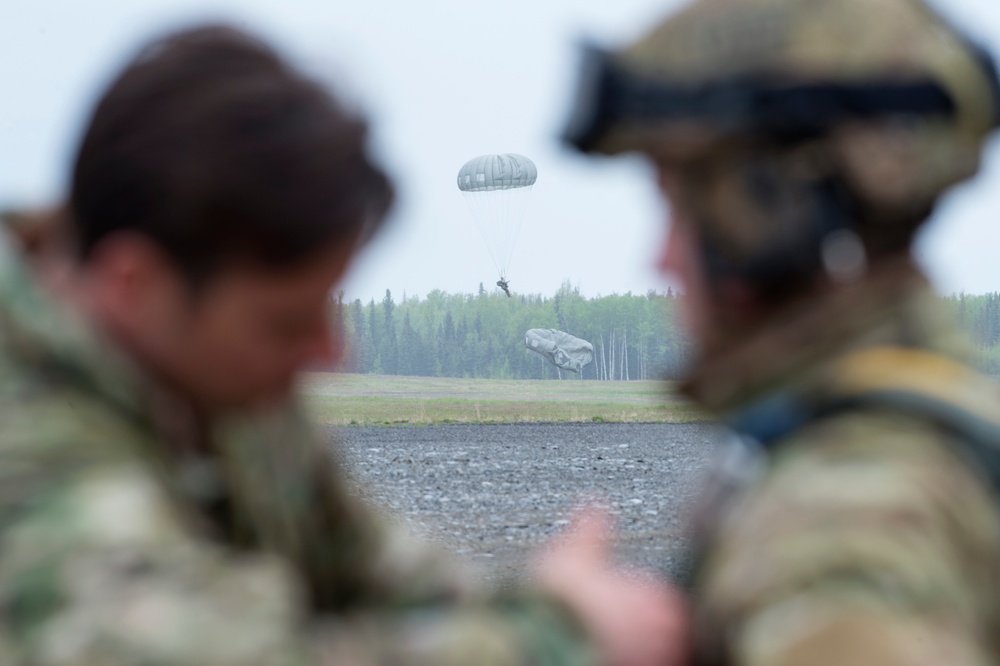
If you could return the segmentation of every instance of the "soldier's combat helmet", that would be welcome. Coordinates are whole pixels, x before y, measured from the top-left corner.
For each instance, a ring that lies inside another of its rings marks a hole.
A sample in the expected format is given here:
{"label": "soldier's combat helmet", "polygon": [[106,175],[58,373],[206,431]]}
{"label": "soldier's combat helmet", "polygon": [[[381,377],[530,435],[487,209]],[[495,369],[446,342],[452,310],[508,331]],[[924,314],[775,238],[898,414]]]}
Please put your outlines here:
{"label": "soldier's combat helmet", "polygon": [[609,154],[638,150],[665,164],[674,164],[695,189],[693,199],[710,274],[748,278],[763,287],[779,285],[822,265],[823,243],[832,238],[855,237],[869,255],[903,251],[943,190],[977,172],[983,139],[1000,123],[1000,89],[993,60],[919,0],[696,0],[629,48],[614,53],[587,47],[583,74],[565,139],[581,151]]}

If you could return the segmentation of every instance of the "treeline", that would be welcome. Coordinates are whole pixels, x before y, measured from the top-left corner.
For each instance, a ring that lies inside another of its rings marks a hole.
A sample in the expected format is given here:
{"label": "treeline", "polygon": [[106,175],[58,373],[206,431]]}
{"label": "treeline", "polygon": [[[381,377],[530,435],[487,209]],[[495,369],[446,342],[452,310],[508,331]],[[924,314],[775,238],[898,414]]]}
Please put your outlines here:
{"label": "treeline", "polygon": [[[523,346],[524,332],[531,328],[557,328],[594,344],[595,359],[578,377],[589,380],[630,380],[681,377],[693,351],[678,325],[677,309],[683,297],[669,291],[584,298],[577,289],[565,283],[554,297],[516,294],[510,298],[495,290],[487,291],[481,284],[477,294],[450,294],[436,289],[423,299],[404,296],[397,302],[388,289],[381,301],[346,301],[340,292],[331,304],[345,331],[348,351],[342,370],[359,373],[509,379],[578,378],[577,374],[560,370]],[[956,310],[957,320],[977,349],[977,366],[988,374],[1000,375],[1000,292],[981,295],[957,295],[946,298]]]}
{"label": "treeline", "polygon": [[347,339],[348,355],[343,369],[353,372],[383,374],[511,379],[577,378],[577,374],[560,369],[524,347],[524,333],[530,328],[555,328],[592,342],[595,349],[595,359],[578,376],[589,380],[628,380],[679,376],[691,353],[689,345],[675,324],[678,297],[671,292],[584,298],[577,289],[565,284],[554,297],[514,294],[512,298],[480,286],[477,294],[449,294],[436,289],[424,299],[404,296],[397,302],[388,289],[382,301],[346,301],[339,293],[333,304],[335,315],[341,318]]}
{"label": "treeline", "polygon": [[959,324],[969,337],[976,348],[978,369],[988,374],[1000,376],[1000,293],[994,292],[982,295],[968,295],[964,294],[954,295],[947,299],[955,307]]}

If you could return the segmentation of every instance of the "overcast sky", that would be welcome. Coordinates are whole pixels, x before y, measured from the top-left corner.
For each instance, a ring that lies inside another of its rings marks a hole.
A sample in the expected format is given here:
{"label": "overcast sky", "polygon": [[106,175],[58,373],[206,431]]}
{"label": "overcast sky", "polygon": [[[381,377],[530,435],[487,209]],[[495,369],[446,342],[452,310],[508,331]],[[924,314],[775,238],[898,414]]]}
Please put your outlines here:
{"label": "overcast sky", "polygon": [[[550,295],[567,279],[588,295],[640,292],[665,286],[649,266],[664,229],[663,215],[644,165],[635,159],[584,160],[561,147],[556,138],[566,114],[575,71],[577,42],[584,36],[608,45],[618,45],[682,3],[671,0],[511,0],[492,2],[469,0],[359,0],[353,3],[307,0],[0,0],[0,205],[45,203],[64,192],[68,163],[87,115],[100,89],[143,41],[166,30],[207,20],[233,21],[266,37],[303,66],[350,95],[373,119],[377,155],[397,181],[401,197],[390,228],[358,262],[346,286],[350,297],[380,298],[388,287],[396,297],[421,295],[437,288],[452,292],[471,292],[496,280],[494,266],[454,180],[464,161],[483,153],[518,152],[533,158],[539,171],[509,272],[512,290]],[[916,252],[944,293],[1000,291],[1000,142],[992,142],[980,177],[949,195]],[[996,54],[1000,45],[1000,3],[995,0],[947,0],[940,11],[972,32]]]}

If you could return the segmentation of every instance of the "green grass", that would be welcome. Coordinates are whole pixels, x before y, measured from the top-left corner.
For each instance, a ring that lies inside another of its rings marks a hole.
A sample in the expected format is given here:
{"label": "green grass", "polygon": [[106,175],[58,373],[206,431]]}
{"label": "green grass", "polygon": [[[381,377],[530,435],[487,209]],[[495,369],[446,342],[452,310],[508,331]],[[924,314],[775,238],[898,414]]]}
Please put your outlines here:
{"label": "green grass", "polygon": [[494,380],[317,373],[303,375],[302,384],[310,409],[322,423],[341,425],[416,425],[460,423],[579,422],[685,422],[702,420],[703,416],[692,404],[677,396],[671,383],[656,381],[606,382],[571,380]]}

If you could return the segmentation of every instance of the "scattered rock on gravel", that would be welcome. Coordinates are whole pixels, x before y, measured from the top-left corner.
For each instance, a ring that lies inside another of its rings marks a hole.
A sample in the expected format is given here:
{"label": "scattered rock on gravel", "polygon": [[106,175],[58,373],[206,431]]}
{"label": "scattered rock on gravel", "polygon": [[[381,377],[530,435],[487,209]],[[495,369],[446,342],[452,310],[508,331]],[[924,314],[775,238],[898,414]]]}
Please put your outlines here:
{"label": "scattered rock on gravel", "polygon": [[713,451],[717,427],[706,424],[561,423],[557,424],[459,425],[412,427],[358,427],[330,431],[342,452],[341,457],[366,498],[407,523],[416,533],[439,542],[455,553],[481,563],[492,578],[522,575],[527,555],[568,524],[573,508],[589,498],[609,505],[619,524],[618,552],[623,561],[677,575],[683,555],[683,509],[696,491],[701,474]]}

